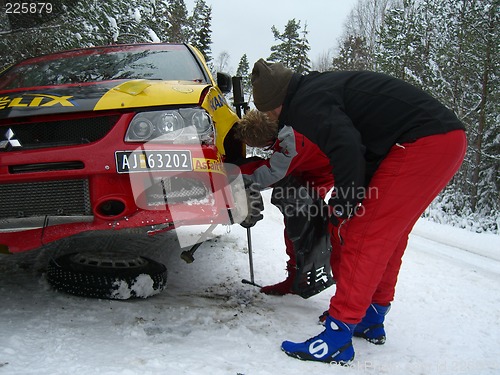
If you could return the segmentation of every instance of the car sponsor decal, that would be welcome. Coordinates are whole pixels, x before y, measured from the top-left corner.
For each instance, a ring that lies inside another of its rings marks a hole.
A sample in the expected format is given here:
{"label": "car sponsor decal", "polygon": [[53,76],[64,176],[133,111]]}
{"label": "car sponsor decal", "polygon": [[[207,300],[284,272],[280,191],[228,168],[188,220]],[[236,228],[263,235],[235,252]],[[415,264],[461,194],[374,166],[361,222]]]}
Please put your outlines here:
{"label": "car sponsor decal", "polygon": [[0,110],[8,107],[48,107],[55,106],[72,107],[76,105],[70,100],[74,97],[72,96],[62,96],[38,93],[33,94],[24,94],[20,96],[14,97],[5,96],[0,98]]}
{"label": "car sponsor decal", "polygon": [[193,158],[193,167],[194,171],[199,172],[209,172],[216,173],[225,174],[225,170],[223,166],[223,164],[220,159]]}
{"label": "car sponsor decal", "polygon": [[225,107],[223,106],[226,105],[226,102],[223,96],[224,95],[219,94],[219,95],[213,97],[209,99],[210,105],[212,110],[215,111],[219,108]]}
{"label": "car sponsor decal", "polygon": [[103,95],[116,85],[116,82],[106,82],[102,83],[89,85],[74,85],[57,87],[53,87],[42,89],[0,93],[0,119],[26,116],[31,115],[57,114],[75,112],[92,111]]}
{"label": "car sponsor decal", "polygon": [[[39,115],[130,108],[137,108],[166,105],[175,105],[198,104],[201,93],[207,86],[202,84],[181,84],[177,81],[173,82],[139,80],[130,80],[126,81],[110,81],[91,84],[71,85],[22,91],[0,93],[0,119],[26,116],[31,115]],[[215,109],[222,107],[226,102],[221,95],[212,99],[211,107]]]}

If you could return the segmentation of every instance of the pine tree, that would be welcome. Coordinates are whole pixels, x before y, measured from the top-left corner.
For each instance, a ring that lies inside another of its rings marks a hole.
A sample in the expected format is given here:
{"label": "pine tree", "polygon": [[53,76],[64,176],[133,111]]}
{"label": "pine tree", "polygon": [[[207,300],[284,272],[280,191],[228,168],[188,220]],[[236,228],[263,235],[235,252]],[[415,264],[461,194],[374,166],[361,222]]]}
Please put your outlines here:
{"label": "pine tree", "polygon": [[376,55],[378,69],[384,72],[422,87],[423,66],[426,61],[422,58],[423,50],[425,45],[424,36],[424,29],[422,24],[421,15],[414,0],[403,0],[402,7],[391,9],[387,11],[384,23],[380,31],[380,40],[379,49]]}
{"label": "pine tree", "polygon": [[352,70],[356,71],[361,70],[369,70],[371,67],[371,58],[365,38],[351,35],[346,39],[344,39],[343,44],[340,49],[338,55],[332,61],[332,68],[336,70]]}
{"label": "pine tree", "polygon": [[300,38],[298,48],[298,53],[296,56],[295,71],[298,73],[308,73],[311,69],[311,62],[308,56],[310,50],[310,46],[307,37],[308,32],[307,29],[307,23],[305,23],[304,27],[301,33],[302,37]]}
{"label": "pine tree", "polygon": [[252,92],[252,88],[250,74],[250,68],[247,56],[245,53],[241,58],[236,72],[236,76],[242,77],[242,83],[243,89],[245,93],[249,94]]}
{"label": "pine tree", "polygon": [[457,201],[455,207],[463,215],[470,211],[470,217],[498,215],[500,209],[499,194],[500,190],[499,173],[500,160],[499,155],[499,136],[498,113],[500,113],[498,67],[499,69],[498,42],[500,36],[498,28],[499,15],[498,2],[494,0],[463,0],[458,2],[450,0],[441,1],[427,0],[425,3],[429,9],[435,10],[433,22],[435,34],[441,36],[434,40],[431,46],[432,65],[434,70],[432,92],[452,109],[466,125],[469,143],[466,159],[461,169],[453,180],[452,189],[448,189],[447,194],[459,193],[463,200]]}
{"label": "pine tree", "polygon": [[[359,20],[351,24],[346,37],[334,62],[336,68],[345,69],[358,59],[356,49],[364,50],[362,41],[357,39],[366,34],[367,30],[376,30],[377,39],[366,40],[368,56],[375,56],[374,69],[396,76],[424,89],[454,111],[466,127],[469,144],[466,157],[461,169],[431,206],[425,215],[439,219],[446,217],[447,221],[479,231],[486,230],[499,231],[500,203],[500,128],[498,120],[500,111],[499,52],[500,29],[498,25],[500,20],[500,3],[496,0],[403,0],[399,2],[383,0],[359,0],[364,8],[357,7]],[[378,13],[371,11],[392,3],[382,15],[378,29],[371,27],[370,16]]]}
{"label": "pine tree", "polygon": [[64,4],[71,4],[71,6],[64,6],[55,18],[49,18],[42,24],[28,25],[24,28],[9,29],[5,31],[0,39],[0,50],[9,52],[0,55],[0,65],[2,65],[37,55],[64,49],[120,43],[147,42],[164,40],[166,36],[163,32],[169,24],[165,17],[160,14],[162,1],[153,2],[149,0],[136,0],[132,2],[125,0],[116,0],[112,3],[98,1],[72,2],[68,0]]}
{"label": "pine tree", "polygon": [[[67,9],[74,6],[79,2],[76,0],[53,0],[48,3],[50,4],[44,3],[43,9],[41,4],[37,4],[36,8],[38,11],[21,12],[17,13],[17,12],[6,13],[4,8],[6,1],[2,1],[0,7],[0,32],[9,31],[20,31],[28,29],[37,28],[49,23],[61,15],[65,13]],[[10,3],[18,3],[21,1],[10,1]],[[36,3],[33,1],[31,2],[27,1],[23,3]]]}
{"label": "pine tree", "polygon": [[166,41],[173,43],[186,43],[189,39],[188,31],[189,27],[188,22],[188,14],[186,6],[183,0],[167,0],[168,12],[168,21],[170,26],[167,31],[168,40]]}
{"label": "pine tree", "polygon": [[[7,52],[0,54],[0,68],[21,59],[65,49],[121,43],[152,42],[189,42],[191,37],[188,27],[187,10],[183,0],[115,0],[111,2],[106,2],[95,0],[82,1],[66,0],[52,1],[57,17],[52,18],[47,17],[42,24],[37,21],[23,26],[16,21],[4,16],[0,21],[2,37],[0,41],[0,50]],[[207,6],[200,0],[198,9],[202,10],[196,30],[196,44],[209,60],[210,58],[210,36],[211,8]],[[62,5],[58,9],[57,4]]]}
{"label": "pine tree", "polygon": [[309,72],[311,63],[307,55],[310,49],[307,37],[307,31],[305,27],[302,39],[300,36],[300,21],[298,22],[294,19],[293,19],[288,21],[282,34],[273,24],[272,30],[275,40],[282,42],[271,47],[271,54],[268,58],[269,61],[282,62],[287,67],[299,73]]}
{"label": "pine tree", "polygon": [[498,55],[500,35],[498,26],[500,14],[498,0],[421,0],[417,2],[404,1],[403,7],[389,11],[380,35],[379,65],[385,71],[418,85],[452,109],[466,126],[469,143],[467,154],[462,167],[445,190],[432,205],[446,212],[448,216],[457,214],[462,218],[460,222],[479,230],[487,229],[497,231],[499,224],[495,218],[500,215],[500,184],[499,180],[500,160],[500,142],[498,116],[500,112],[498,71],[500,60]]}
{"label": "pine tree", "polygon": [[211,46],[212,42],[211,37],[211,29],[212,8],[206,5],[205,0],[197,0],[191,17],[189,19],[190,35],[189,42],[194,46],[199,49],[201,53],[205,56],[207,63],[212,59],[211,54]]}
{"label": "pine tree", "polygon": [[157,0],[150,3],[153,4],[152,11],[147,17],[143,17],[143,21],[158,37],[159,41],[164,42],[168,41],[168,37],[167,33],[170,28],[169,13],[169,9],[166,0]]}

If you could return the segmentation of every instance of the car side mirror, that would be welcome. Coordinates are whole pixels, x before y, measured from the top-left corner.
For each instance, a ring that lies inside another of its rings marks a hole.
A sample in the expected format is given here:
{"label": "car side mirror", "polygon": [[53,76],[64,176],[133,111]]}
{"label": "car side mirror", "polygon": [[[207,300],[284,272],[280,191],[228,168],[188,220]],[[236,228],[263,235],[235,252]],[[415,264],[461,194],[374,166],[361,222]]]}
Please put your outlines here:
{"label": "car side mirror", "polygon": [[217,84],[219,88],[223,93],[227,93],[231,92],[232,86],[232,80],[231,76],[225,73],[217,72]]}

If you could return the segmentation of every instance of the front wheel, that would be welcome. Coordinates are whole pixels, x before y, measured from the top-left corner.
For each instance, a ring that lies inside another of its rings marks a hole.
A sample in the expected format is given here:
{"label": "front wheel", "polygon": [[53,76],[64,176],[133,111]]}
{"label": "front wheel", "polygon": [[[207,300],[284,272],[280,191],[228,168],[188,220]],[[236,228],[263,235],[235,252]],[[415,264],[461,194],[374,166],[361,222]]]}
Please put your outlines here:
{"label": "front wheel", "polygon": [[101,253],[89,252],[75,252],[50,260],[47,272],[47,279],[50,285],[57,290],[78,296],[98,298],[123,300],[133,298],[146,298],[159,293],[166,288],[167,270],[164,265],[148,258],[127,253],[119,252],[105,252]]}

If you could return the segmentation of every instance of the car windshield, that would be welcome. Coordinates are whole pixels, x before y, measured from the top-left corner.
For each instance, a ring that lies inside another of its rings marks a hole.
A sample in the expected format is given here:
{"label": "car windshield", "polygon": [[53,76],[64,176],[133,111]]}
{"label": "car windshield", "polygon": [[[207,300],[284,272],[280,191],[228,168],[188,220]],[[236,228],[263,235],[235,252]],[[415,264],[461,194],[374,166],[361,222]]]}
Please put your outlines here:
{"label": "car windshield", "polygon": [[47,86],[94,82],[109,80],[131,79],[176,80],[200,82],[207,82],[206,78],[192,54],[185,46],[167,46],[163,46],[108,48],[101,48],[69,52],[53,56],[42,57],[33,59],[13,67],[0,76],[0,90],[12,89],[26,87]]}

